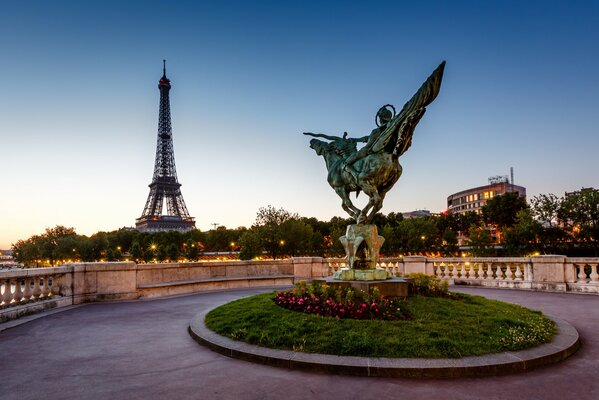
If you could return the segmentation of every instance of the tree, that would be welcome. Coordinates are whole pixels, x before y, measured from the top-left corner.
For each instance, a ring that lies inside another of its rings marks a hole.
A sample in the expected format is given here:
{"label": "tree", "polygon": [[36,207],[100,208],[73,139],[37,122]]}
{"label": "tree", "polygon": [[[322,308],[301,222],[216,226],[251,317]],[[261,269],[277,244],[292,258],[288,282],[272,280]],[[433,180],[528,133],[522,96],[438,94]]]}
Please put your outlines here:
{"label": "tree", "polygon": [[591,247],[596,255],[598,251],[597,244],[599,240],[599,190],[590,188],[584,188],[579,191],[567,196],[562,200],[558,214],[559,218],[566,226],[570,228],[575,239],[578,240]]}
{"label": "tree", "polygon": [[537,242],[537,238],[541,232],[542,228],[541,224],[533,218],[532,210],[527,209],[519,211],[516,217],[516,222],[514,226],[505,230],[505,247],[508,253],[513,256],[520,256],[531,253],[538,248]]}
{"label": "tree", "polygon": [[130,254],[134,261],[138,261],[142,259],[143,255],[143,251],[141,246],[139,242],[138,241],[134,241],[131,245],[130,250]]}
{"label": "tree", "polygon": [[174,243],[170,243],[166,248],[166,253],[167,257],[170,261],[175,262],[178,260],[180,252],[179,251],[178,246]]}
{"label": "tree", "polygon": [[497,226],[500,229],[513,226],[516,221],[516,216],[519,211],[527,208],[528,206],[524,198],[520,197],[518,193],[505,193],[505,194],[497,196],[487,201],[487,202],[482,208],[483,220],[488,224]]}
{"label": "tree", "polygon": [[398,247],[400,253],[407,254],[418,254],[438,248],[441,242],[436,224],[432,218],[413,218],[409,219],[403,219],[393,230],[393,235],[395,238],[391,247]]}
{"label": "tree", "polygon": [[291,217],[280,225],[280,234],[281,254],[289,256],[297,256],[301,254],[310,254],[313,250],[312,246],[313,230],[311,226],[305,223],[296,217]]}
{"label": "tree", "polygon": [[458,244],[458,240],[456,232],[451,229],[452,228],[448,228],[443,232],[442,239],[442,252],[444,256],[455,256],[459,249]]}
{"label": "tree", "polygon": [[[275,260],[282,252],[282,249],[285,243],[282,233],[281,226],[286,222],[292,218],[292,214],[282,208],[277,209],[270,205],[269,206],[260,208],[257,214],[255,223],[252,229],[254,229],[258,236],[265,251]],[[300,217],[294,216],[296,218]]]}
{"label": "tree", "polygon": [[532,215],[542,224],[547,227],[552,227],[557,222],[558,214],[561,204],[561,200],[553,194],[540,194],[540,195],[533,197],[531,201],[532,207]]}
{"label": "tree", "polygon": [[471,247],[470,252],[476,257],[483,257],[492,255],[494,252],[492,245],[492,239],[490,234],[488,230],[483,226],[475,227],[474,226],[469,229],[469,238],[467,243]]}
{"label": "tree", "polygon": [[22,263],[27,266],[32,266],[39,267],[40,261],[42,257],[40,242],[41,237],[36,235],[35,235],[26,240],[20,240],[15,243],[12,247],[15,255],[15,259],[20,263]]}
{"label": "tree", "polygon": [[239,240],[240,248],[240,254],[239,256],[241,260],[250,260],[258,256],[261,252],[261,242],[256,232],[252,230],[248,230],[242,234]]}

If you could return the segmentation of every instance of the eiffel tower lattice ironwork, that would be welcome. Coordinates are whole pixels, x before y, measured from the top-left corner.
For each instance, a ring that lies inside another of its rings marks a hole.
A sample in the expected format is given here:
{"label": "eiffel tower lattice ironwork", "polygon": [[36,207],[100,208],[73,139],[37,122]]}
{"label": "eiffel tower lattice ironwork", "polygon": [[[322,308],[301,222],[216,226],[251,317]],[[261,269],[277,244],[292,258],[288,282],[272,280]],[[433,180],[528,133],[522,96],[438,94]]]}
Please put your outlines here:
{"label": "eiffel tower lattice ironwork", "polygon": [[[189,214],[180,189],[181,185],[178,181],[175,166],[170,111],[169,92],[171,88],[170,80],[166,76],[165,60],[163,62],[163,75],[159,82],[158,87],[160,91],[160,102],[157,147],[154,172],[149,194],[141,217],[136,219],[136,228],[141,232],[175,231],[185,232],[195,228],[195,221]],[[166,200],[167,214],[163,215],[163,207]]]}

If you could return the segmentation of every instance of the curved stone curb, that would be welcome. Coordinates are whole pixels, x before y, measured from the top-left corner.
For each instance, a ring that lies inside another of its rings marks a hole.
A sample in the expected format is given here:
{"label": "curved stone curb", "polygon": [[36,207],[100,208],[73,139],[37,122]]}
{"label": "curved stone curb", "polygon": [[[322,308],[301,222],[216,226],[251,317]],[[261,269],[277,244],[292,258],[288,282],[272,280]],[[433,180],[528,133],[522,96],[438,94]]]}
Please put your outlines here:
{"label": "curved stone curb", "polygon": [[551,318],[556,322],[558,333],[552,342],[529,349],[516,352],[507,352],[477,356],[466,357],[459,359],[353,357],[297,352],[265,348],[233,340],[215,333],[205,326],[205,315],[217,306],[197,314],[191,321],[188,329],[191,336],[199,343],[226,356],[243,360],[272,366],[337,374],[375,377],[442,378],[476,377],[501,375],[527,371],[534,368],[559,362],[574,354],[580,347],[579,334],[573,326],[565,321],[557,318]]}

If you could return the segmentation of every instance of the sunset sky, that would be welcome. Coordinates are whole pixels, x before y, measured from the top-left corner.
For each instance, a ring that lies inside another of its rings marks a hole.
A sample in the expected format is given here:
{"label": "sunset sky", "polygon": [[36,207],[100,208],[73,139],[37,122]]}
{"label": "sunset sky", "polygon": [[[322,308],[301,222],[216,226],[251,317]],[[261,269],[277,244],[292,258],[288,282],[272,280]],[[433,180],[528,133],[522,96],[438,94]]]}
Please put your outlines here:
{"label": "sunset sky", "polygon": [[426,1],[255,1],[180,1],[3,1],[0,16],[0,72],[3,81],[0,99],[0,250],[56,224],[75,228],[80,235],[132,226],[143,210],[154,165],[162,58],[167,59],[167,75],[171,81],[171,109],[176,165],[184,199],[200,230],[209,230],[213,222],[232,228],[252,225],[258,208],[269,205],[325,220],[344,215],[338,197],[328,185],[324,161],[310,149],[304,131],[364,136],[374,128],[374,116],[379,107],[390,102],[399,110],[440,62],[447,61],[441,92],[416,129],[411,149],[399,160],[405,172],[385,200],[383,213],[426,209],[437,213],[445,208],[448,194],[487,183],[488,176],[507,175],[514,166],[516,184],[526,186],[529,198],[542,193],[562,194],[585,187],[599,187],[599,50],[599,3],[587,1]]}

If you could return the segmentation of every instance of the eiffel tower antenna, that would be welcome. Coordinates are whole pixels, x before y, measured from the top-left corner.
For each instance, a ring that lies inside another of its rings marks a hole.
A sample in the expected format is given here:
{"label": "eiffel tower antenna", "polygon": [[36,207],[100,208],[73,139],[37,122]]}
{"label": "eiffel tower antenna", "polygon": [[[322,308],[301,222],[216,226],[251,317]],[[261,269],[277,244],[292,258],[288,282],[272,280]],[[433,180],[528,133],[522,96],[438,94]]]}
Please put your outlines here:
{"label": "eiffel tower antenna", "polygon": [[[194,218],[190,216],[186,206],[180,189],[181,185],[178,181],[176,171],[174,155],[171,122],[169,92],[171,88],[170,80],[166,76],[166,60],[163,60],[163,77],[159,80],[160,102],[157,146],[153,178],[150,186],[150,191],[141,217],[136,219],[136,228],[142,232],[175,231],[185,232],[195,229],[195,223]],[[167,207],[166,214],[162,214],[165,201]]]}

